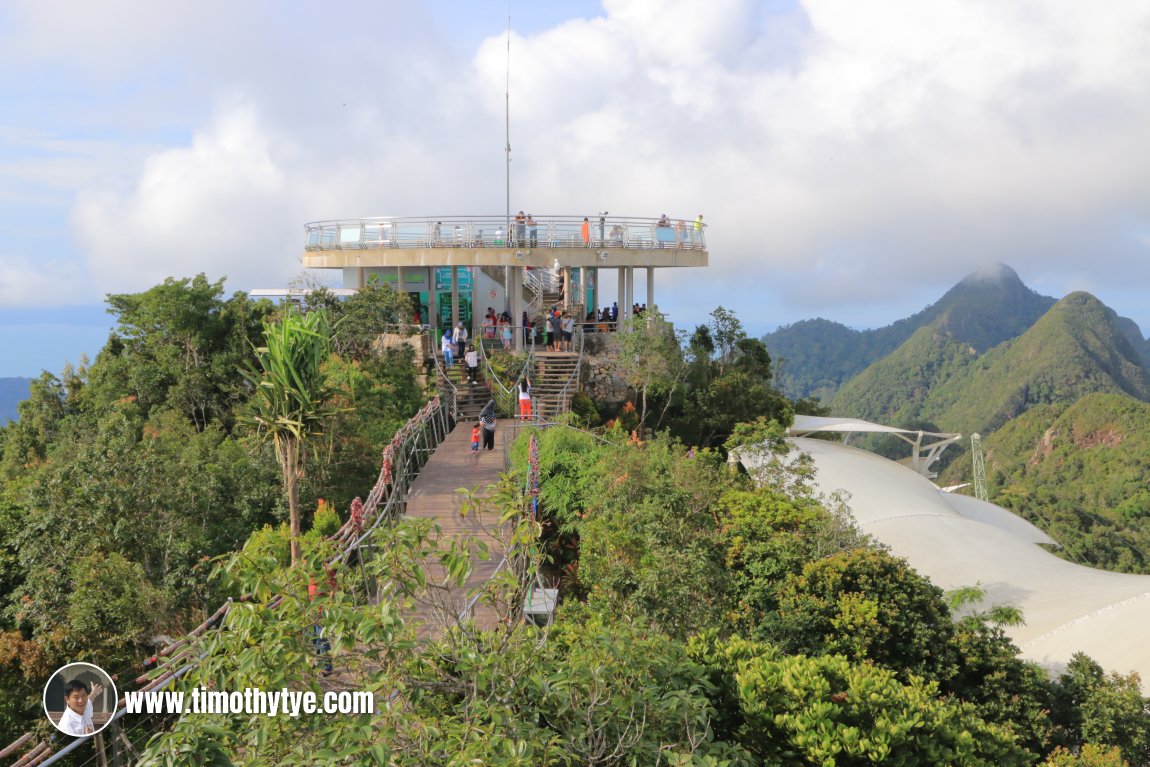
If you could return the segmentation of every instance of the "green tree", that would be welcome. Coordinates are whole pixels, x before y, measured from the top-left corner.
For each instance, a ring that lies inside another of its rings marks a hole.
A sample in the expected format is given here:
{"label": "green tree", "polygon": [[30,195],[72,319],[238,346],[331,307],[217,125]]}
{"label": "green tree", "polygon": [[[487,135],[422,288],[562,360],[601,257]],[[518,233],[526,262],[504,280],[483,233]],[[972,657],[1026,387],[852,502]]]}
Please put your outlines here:
{"label": "green tree", "polygon": [[646,426],[648,413],[648,397],[655,394],[670,399],[685,373],[685,369],[679,340],[672,325],[656,306],[651,306],[643,315],[633,317],[624,324],[624,332],[618,333],[620,371],[631,388],[640,392],[640,429]]}
{"label": "green tree", "polygon": [[1057,743],[1076,751],[1086,744],[1119,748],[1126,760],[1135,765],[1150,764],[1150,701],[1142,696],[1138,676],[1107,673],[1094,660],[1079,652],[1074,655],[1055,685],[1051,715],[1058,727],[1054,736]]}
{"label": "green tree", "polygon": [[954,626],[942,592],[903,561],[881,551],[856,549],[807,563],[800,575],[788,577],[780,587],[778,621],[770,630],[786,650],[814,654],[841,654],[856,662],[868,660],[903,675],[913,674],[941,682],[953,677],[956,661],[953,645]]}
{"label": "green tree", "polygon": [[711,511],[712,502],[734,479],[714,453],[701,451],[692,458],[679,446],[663,438],[639,444],[626,444],[604,449],[595,465],[580,526],[578,579],[595,609],[629,611],[642,616],[671,636],[682,636],[717,621],[728,605],[728,575],[722,563],[722,551],[716,540],[716,520]]}
{"label": "green tree", "polygon": [[1041,767],[1129,767],[1129,763],[1122,758],[1121,750],[1116,747],[1102,747],[1091,744],[1085,744],[1077,754],[1063,747],[1056,748],[1043,763]]}
{"label": "green tree", "polygon": [[787,494],[771,487],[738,488],[726,492],[713,507],[719,520],[719,540],[725,551],[725,562],[732,582],[731,589],[736,601],[737,626],[745,636],[766,637],[770,620],[779,610],[779,587],[787,578],[801,575],[805,563],[864,545],[864,540],[844,509],[827,509],[814,496],[803,494]]}
{"label": "green tree", "polygon": [[343,300],[323,286],[310,291],[305,299],[308,311],[323,310],[328,314],[331,325],[340,329],[332,338],[332,351],[342,357],[357,361],[366,360],[376,353],[380,338],[386,334],[409,336],[416,330],[409,322],[412,315],[409,296],[388,284],[372,280]]}
{"label": "green tree", "polygon": [[268,301],[252,302],[241,292],[225,300],[222,279],[210,283],[202,273],[193,278],[168,280],[140,294],[108,294],[109,312],[117,317],[117,326],[93,366],[81,399],[84,407],[97,412],[124,397],[133,397],[147,416],[156,408],[169,408],[181,413],[200,428],[220,419],[226,431],[231,429],[234,406],[249,396],[245,382],[234,373],[250,353],[251,342],[257,338],[262,321],[273,308]]}
{"label": "green tree", "polygon": [[298,563],[300,558],[299,541],[301,526],[298,485],[306,455],[304,449],[307,439],[320,431],[325,423],[336,411],[328,401],[331,392],[325,387],[322,367],[330,352],[331,330],[326,313],[321,309],[304,315],[290,305],[283,316],[265,329],[265,345],[255,350],[259,370],[244,373],[256,388],[253,413],[250,418],[257,428],[257,436],[273,441],[282,473],[283,486],[289,509],[292,541],[292,564]]}
{"label": "green tree", "polygon": [[865,663],[853,663],[840,656],[807,657],[800,655],[746,660],[735,673],[745,726],[742,732],[744,745],[763,758],[765,764],[795,765],[821,764],[848,767],[878,764],[908,767],[952,767],[956,765],[995,767],[1030,765],[1034,756],[1017,745],[1009,731],[979,719],[971,705],[941,700],[936,686],[913,677],[901,682],[894,672]]}
{"label": "green tree", "polygon": [[794,408],[772,385],[771,359],[762,341],[747,337],[738,318],[730,311],[720,306],[713,311],[711,325],[697,326],[687,346],[689,358],[686,368],[687,393],[677,407],[671,428],[675,435],[691,444],[718,447],[728,439],[736,425],[762,417],[789,424],[793,417]]}

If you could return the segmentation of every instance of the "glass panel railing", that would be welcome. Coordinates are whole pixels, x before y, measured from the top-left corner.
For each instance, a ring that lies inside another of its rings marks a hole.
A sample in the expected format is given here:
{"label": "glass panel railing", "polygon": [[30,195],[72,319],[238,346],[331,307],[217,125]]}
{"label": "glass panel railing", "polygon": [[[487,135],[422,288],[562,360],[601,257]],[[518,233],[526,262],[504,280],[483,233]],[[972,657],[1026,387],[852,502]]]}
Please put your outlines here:
{"label": "glass panel railing", "polygon": [[378,248],[438,248],[443,247],[540,249],[544,248],[665,249],[704,250],[706,246],[703,228],[690,219],[603,217],[559,216],[536,217],[530,224],[510,223],[505,216],[373,219],[315,222],[305,225],[307,250]]}

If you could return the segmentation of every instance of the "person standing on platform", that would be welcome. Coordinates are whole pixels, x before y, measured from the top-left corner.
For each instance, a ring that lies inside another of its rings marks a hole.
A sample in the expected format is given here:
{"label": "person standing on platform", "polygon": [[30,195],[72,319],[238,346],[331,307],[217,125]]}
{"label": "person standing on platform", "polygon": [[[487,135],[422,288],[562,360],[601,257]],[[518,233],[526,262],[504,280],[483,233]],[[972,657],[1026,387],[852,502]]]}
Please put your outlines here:
{"label": "person standing on platform", "polygon": [[693,226],[692,243],[695,246],[702,246],[702,241],[703,229],[705,225],[703,222],[703,218],[702,214],[699,214],[696,219]]}
{"label": "person standing on platform", "polygon": [[526,231],[526,226],[527,218],[521,209],[515,217],[515,227],[517,247],[525,247],[527,242]]}
{"label": "person standing on platform", "polygon": [[581,227],[581,238],[584,247],[590,247],[590,223],[588,217],[584,217]]}
{"label": "person standing on platform", "polygon": [[561,319],[562,347],[562,351],[570,353],[572,350],[572,342],[575,325],[575,320],[569,313],[564,312]]}
{"label": "person standing on platform", "polygon": [[478,453],[480,448],[481,432],[481,425],[477,422],[474,426],[471,433],[471,453]]}
{"label": "person standing on platform", "polygon": [[529,238],[530,236],[529,245],[533,248],[538,246],[538,233],[537,224],[531,213],[527,215],[526,223],[529,230]]}
{"label": "person standing on platform", "polygon": [[513,332],[511,325],[504,319],[501,323],[500,330],[503,349],[508,351],[512,350]]}
{"label": "person standing on platform", "polygon": [[552,351],[562,351],[562,321],[558,309],[554,309],[549,320],[549,324],[551,335],[551,342],[548,348]]}
{"label": "person standing on platform", "polygon": [[494,441],[496,424],[495,405],[495,400],[491,399],[484,407],[479,414],[479,421],[482,428],[483,448],[489,451],[494,449]]}

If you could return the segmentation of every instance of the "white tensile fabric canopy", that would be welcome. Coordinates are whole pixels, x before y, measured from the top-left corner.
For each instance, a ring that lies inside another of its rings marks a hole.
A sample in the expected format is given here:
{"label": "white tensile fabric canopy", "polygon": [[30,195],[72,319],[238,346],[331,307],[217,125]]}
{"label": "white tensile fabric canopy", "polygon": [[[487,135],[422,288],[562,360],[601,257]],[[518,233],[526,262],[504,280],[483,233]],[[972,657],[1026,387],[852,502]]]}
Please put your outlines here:
{"label": "white tensile fabric canopy", "polygon": [[[1002,508],[969,496],[942,492],[924,476],[900,464],[864,450],[825,440],[793,437],[793,445],[813,458],[818,489],[827,494],[841,489],[849,493],[848,504],[859,526],[943,590],[977,585],[985,591],[984,608],[1003,603],[1021,608],[1026,625],[1006,629],[1024,656],[1055,672],[1062,670],[1075,652],[1083,651],[1109,670],[1140,673],[1146,692],[1150,674],[1150,576],[1115,573],[1088,568],[1060,559],[1038,545],[1055,543],[1034,525]],[[758,460],[750,450],[736,455],[750,470]],[[862,431],[851,418],[850,431]],[[888,429],[873,423],[873,432]]]}
{"label": "white tensile fabric canopy", "polygon": [[936,475],[930,472],[930,468],[939,458],[947,446],[961,439],[962,435],[957,433],[941,433],[902,429],[878,424],[859,419],[796,415],[793,424],[788,430],[788,435],[800,437],[816,433],[842,433],[844,445],[852,433],[882,433],[891,435],[908,443],[911,447],[910,468],[932,480]]}

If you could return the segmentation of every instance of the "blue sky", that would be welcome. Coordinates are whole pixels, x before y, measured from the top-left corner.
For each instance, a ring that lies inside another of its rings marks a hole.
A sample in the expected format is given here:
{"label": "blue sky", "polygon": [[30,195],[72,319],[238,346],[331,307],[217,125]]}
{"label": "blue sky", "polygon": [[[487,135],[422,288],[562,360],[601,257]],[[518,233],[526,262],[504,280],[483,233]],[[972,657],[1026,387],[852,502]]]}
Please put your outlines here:
{"label": "blue sky", "polygon": [[[999,261],[1012,265],[1029,285],[1050,296],[1085,289],[1150,329],[1145,287],[1150,281],[1150,79],[1150,6],[1141,0],[1089,4],[1060,0],[897,0],[872,5],[844,0],[609,0],[511,4],[512,206],[571,215],[605,209],[625,215],[708,216],[712,266],[704,273],[660,275],[659,302],[682,325],[700,323],[718,303],[734,309],[753,333],[817,315],[862,328],[885,324],[923,307],[972,270]],[[0,376],[37,374],[98,351],[109,327],[102,296],[145,289],[168,276],[227,275],[229,290],[282,285],[298,275],[303,223],[325,218],[501,211],[502,205],[506,2],[297,2],[9,0],[0,9]]]}

